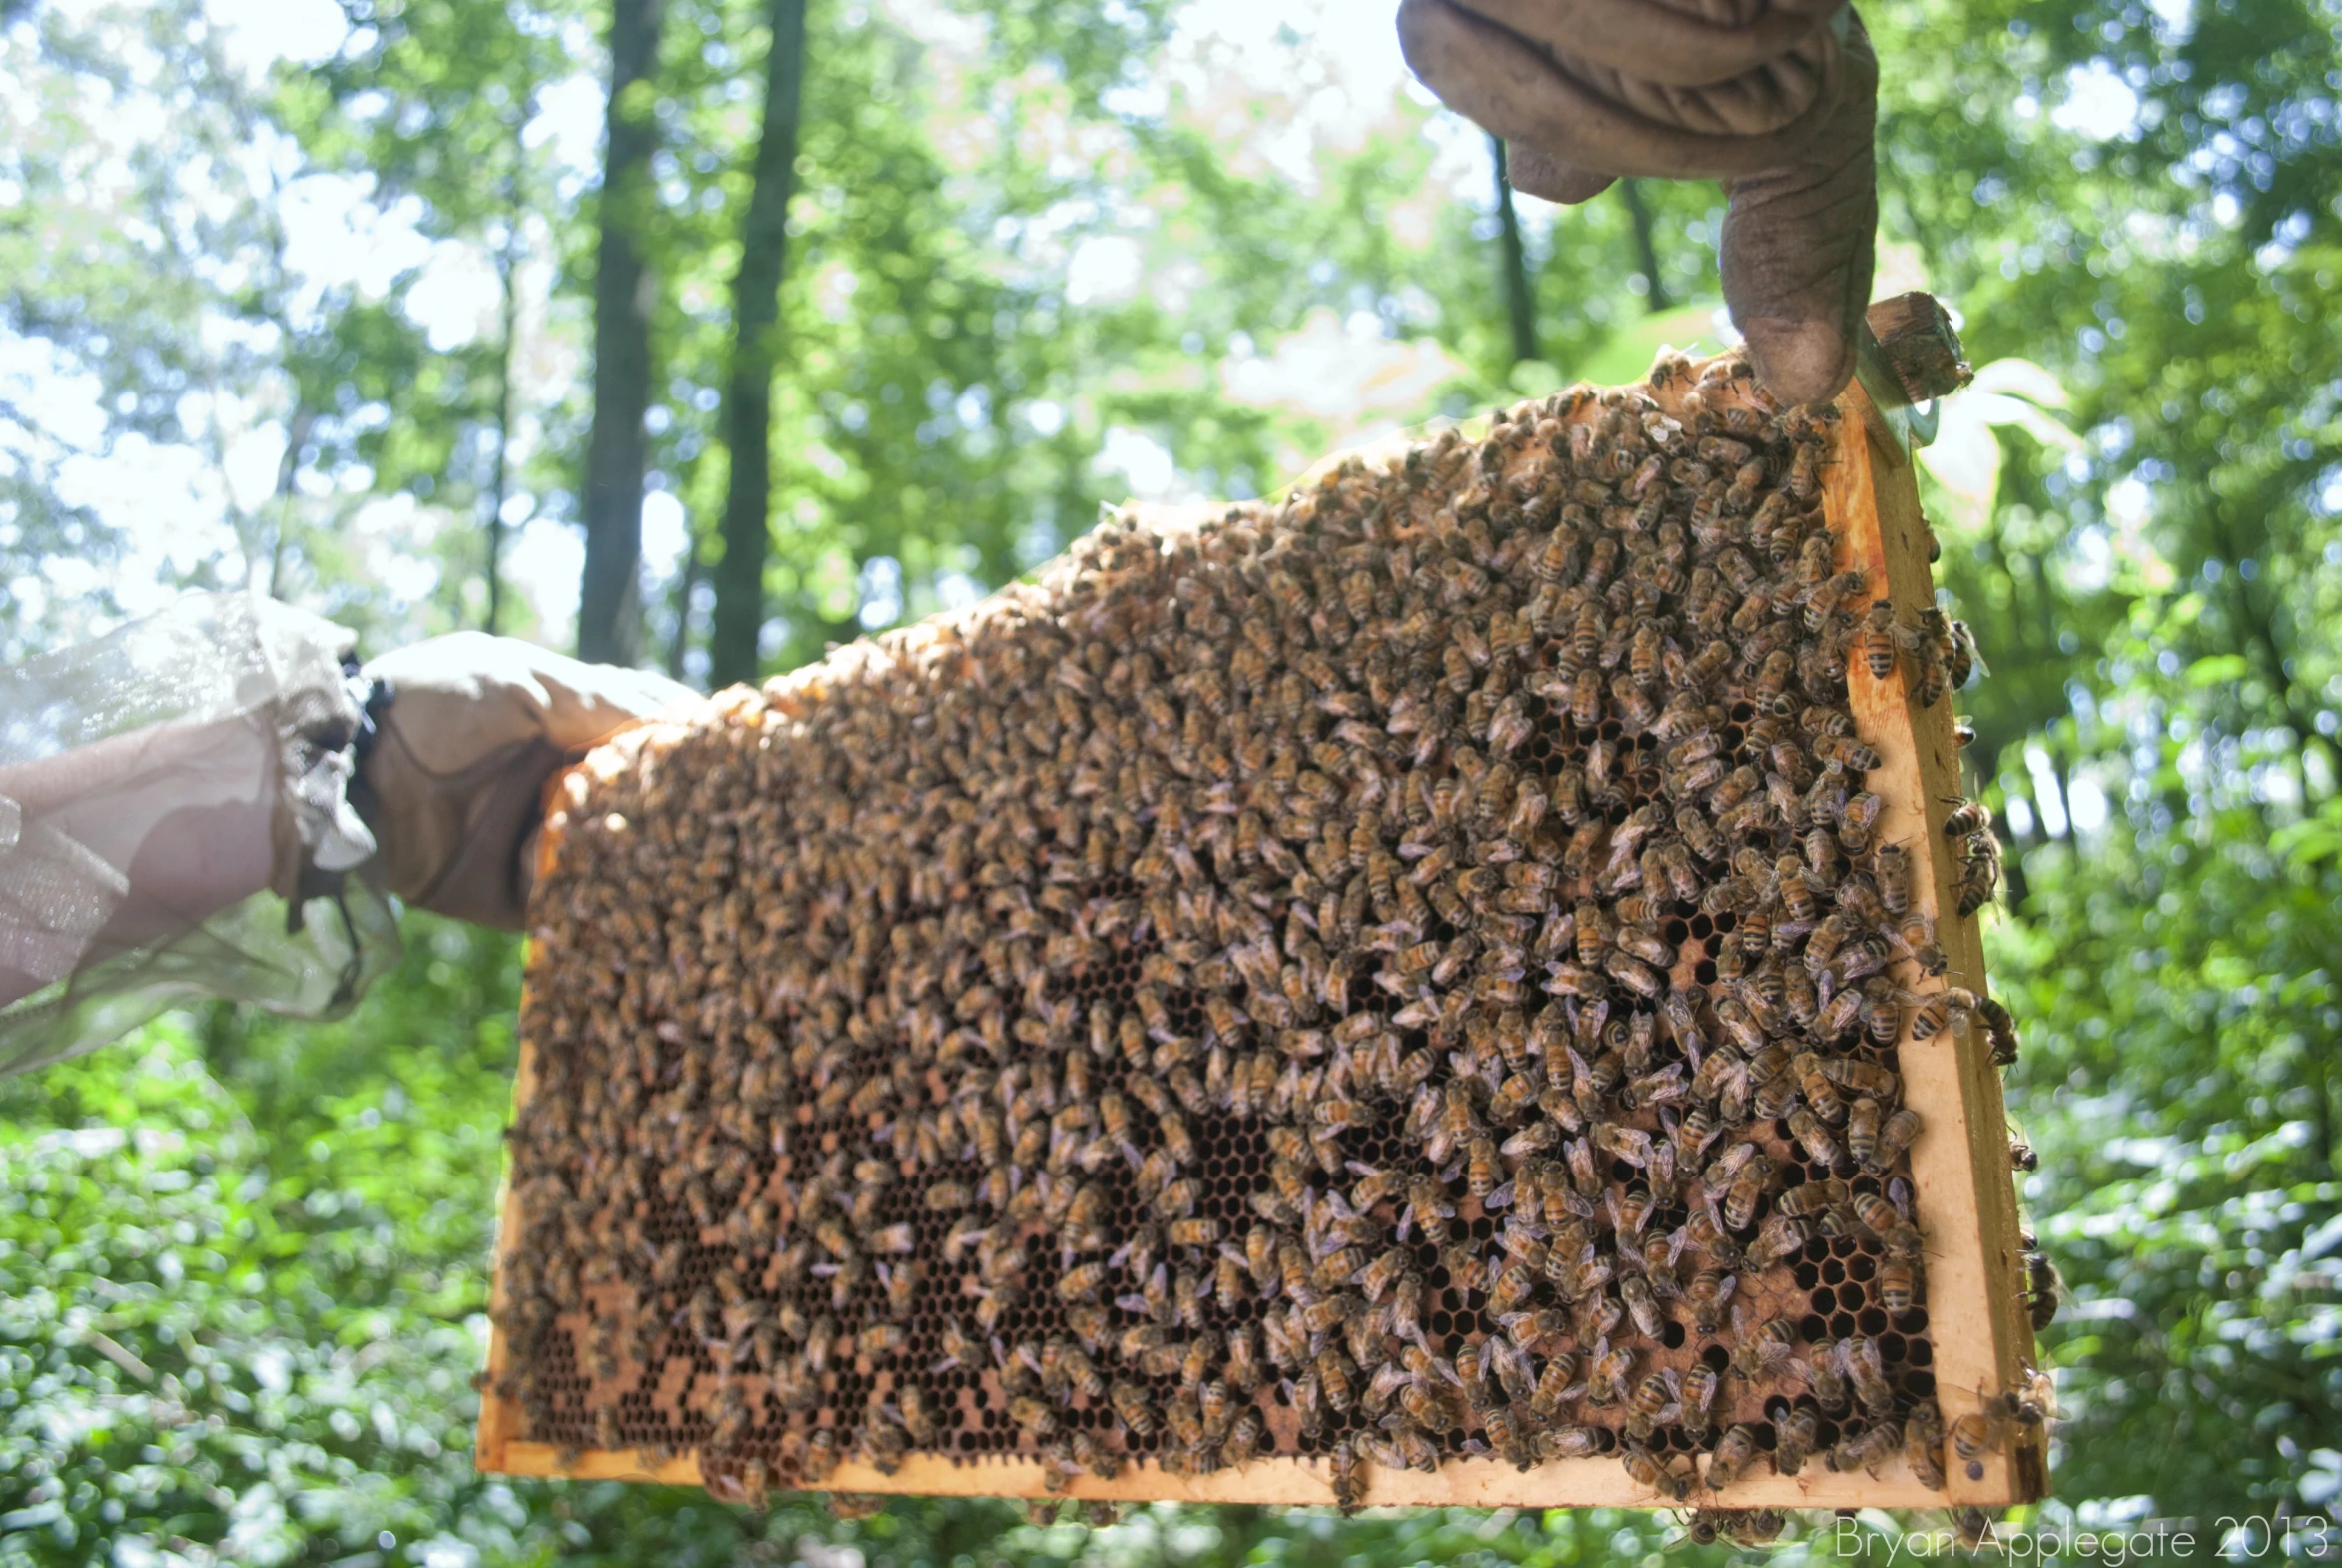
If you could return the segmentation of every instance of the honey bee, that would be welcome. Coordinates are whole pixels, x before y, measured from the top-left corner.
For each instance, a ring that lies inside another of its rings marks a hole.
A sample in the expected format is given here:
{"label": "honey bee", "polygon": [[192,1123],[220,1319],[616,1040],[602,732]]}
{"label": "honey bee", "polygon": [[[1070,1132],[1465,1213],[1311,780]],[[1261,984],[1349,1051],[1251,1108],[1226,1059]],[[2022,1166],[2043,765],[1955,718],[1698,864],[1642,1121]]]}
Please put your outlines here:
{"label": "honey bee", "polygon": [[1957,1510],[1954,1515],[1955,1536],[1961,1548],[1973,1552],[2000,1545],[1992,1518],[1982,1508],[1967,1506]]}
{"label": "honey bee", "polygon": [[1670,1500],[1679,1502],[1690,1496],[1690,1482],[1674,1472],[1661,1460],[1639,1445],[1630,1442],[1623,1447],[1622,1461],[1631,1479],[1638,1485]]}
{"label": "honey bee", "polygon": [[1608,1123],[1597,1123],[1590,1130],[1588,1141],[1595,1153],[1622,1161],[1640,1170],[1650,1170],[1659,1158],[1657,1151],[1668,1147],[1663,1144],[1655,1145],[1649,1133],[1639,1129]]}
{"label": "honey bee", "polygon": [[1849,1156],[1866,1170],[1875,1172],[1880,1169],[1878,1161],[1879,1138],[1883,1127],[1883,1114],[1879,1100],[1866,1096],[1857,1098],[1851,1106],[1845,1132],[1846,1147]]}
{"label": "honey bee", "polygon": [[1758,1450],[1756,1430],[1745,1423],[1737,1423],[1727,1428],[1709,1457],[1704,1483],[1712,1490],[1724,1490],[1740,1479],[1754,1461]]}
{"label": "honey bee", "polygon": [[1639,1329],[1645,1334],[1656,1338],[1663,1330],[1665,1314],[1661,1311],[1650,1278],[1645,1273],[1629,1273],[1619,1279],[1619,1293],[1622,1302]]}
{"label": "honey bee", "polygon": [[1678,1417],[1684,1407],[1684,1394],[1674,1371],[1655,1371],[1636,1383],[1625,1404],[1625,1432],[1636,1441],[1646,1441],[1665,1419]]}
{"label": "honey bee", "polygon": [[2036,1333],[2046,1329],[2053,1320],[2060,1303],[2062,1285],[2056,1270],[2046,1255],[2038,1251],[2027,1251],[2024,1259],[2027,1270],[2025,1297],[2030,1324]]}
{"label": "honey bee", "polygon": [[1191,1166],[1197,1161],[1195,1146],[1184,1119],[1177,1112],[1166,1109],[1158,1113],[1158,1123],[1163,1149],[1178,1166]]}
{"label": "honey bee", "polygon": [[1945,820],[1943,830],[1945,837],[1955,845],[1960,845],[1977,833],[1990,830],[1992,823],[1992,814],[1985,804],[1960,797],[1944,797],[1952,807]]}
{"label": "honey bee", "polygon": [[1969,836],[1961,853],[1955,908],[1961,919],[1971,916],[1996,897],[2001,873],[2000,851],[1996,841],[1988,831]]}
{"label": "honey bee", "polygon": [[1737,1283],[1737,1276],[1722,1267],[1700,1269],[1685,1286],[1684,1294],[1691,1307],[1694,1331],[1703,1335],[1714,1335],[1721,1327],[1724,1309],[1729,1302]]}
{"label": "honey bee", "polygon": [[1984,1475],[1984,1461],[1999,1445],[2000,1435],[1990,1417],[1981,1410],[1962,1414],[1950,1424],[1949,1439],[1952,1453],[1959,1460],[1968,1479],[1980,1481]]}
{"label": "honey bee", "polygon": [[1539,1458],[1548,1461],[1592,1457],[1604,1452],[1609,1440],[1603,1428],[1589,1426],[1572,1425],[1543,1429],[1533,1439]]}
{"label": "honey bee", "polygon": [[1794,1325],[1780,1317],[1767,1317],[1751,1329],[1745,1320],[1745,1308],[1734,1307],[1735,1326],[1740,1331],[1740,1342],[1731,1354],[1729,1371],[1745,1379],[1754,1380],[1791,1360],[1800,1342]]}
{"label": "honey bee", "polygon": [[1455,1209],[1447,1200],[1444,1185],[1429,1176],[1418,1176],[1410,1179],[1407,1191],[1407,1203],[1401,1212],[1395,1233],[1402,1243],[1409,1238],[1410,1230],[1420,1230],[1427,1241],[1434,1245],[1443,1244],[1447,1236],[1446,1223],[1455,1216]]}
{"label": "honey bee", "polygon": [[1106,1281],[1108,1273],[1107,1265],[1102,1262],[1092,1262],[1077,1266],[1060,1277],[1055,1288],[1058,1298],[1068,1302],[1094,1300]]}
{"label": "honey bee", "polygon": [[1470,1137],[1467,1146],[1466,1181],[1468,1193],[1475,1199],[1486,1199],[1496,1190],[1502,1172],[1495,1141],[1483,1133]]}
{"label": "honey bee", "polygon": [[1950,686],[1953,689],[1964,688],[1984,666],[1972,630],[1965,621],[1953,619],[1946,626],[1942,653]]}
{"label": "honey bee", "polygon": [[1908,1259],[1917,1258],[1922,1248],[1919,1233],[1897,1206],[1875,1193],[1856,1193],[1853,1206],[1857,1220],[1880,1237],[1892,1256]]}
{"label": "honey bee", "polygon": [[1014,1423],[1036,1438],[1047,1438],[1055,1435],[1059,1428],[1056,1413],[1042,1400],[1028,1396],[1019,1396],[1009,1400],[1008,1413]]}
{"label": "honey bee", "polygon": [[2018,1058],[2020,1043],[2012,1015],[1998,1000],[1987,995],[1976,998],[1974,1013],[1984,1026],[1995,1066],[2004,1067],[2013,1065]]}
{"label": "honey bee", "polygon": [[1845,1374],[1864,1410],[1875,1417],[1883,1415],[1893,1408],[1894,1398],[1892,1387],[1886,1381],[1883,1362],[1877,1341],[1868,1335],[1839,1340],[1834,1352],[1839,1369]]}
{"label": "honey bee", "polygon": [[1792,1062],[1791,1069],[1811,1111],[1825,1122],[1835,1125],[1844,1123],[1848,1114],[1846,1104],[1837,1093],[1836,1074],[1825,1071],[1822,1057],[1806,1051],[1797,1055]]}
{"label": "honey bee", "polygon": [[1672,967],[1676,960],[1676,950],[1654,933],[1644,928],[1622,925],[1616,933],[1615,940],[1618,951],[1660,971]]}
{"label": "honey bee", "polygon": [[1776,1207],[1779,1212],[1798,1219],[1814,1218],[1845,1201],[1847,1196],[1845,1184],[1833,1178],[1808,1182],[1786,1189],[1777,1199]]}
{"label": "honey bee", "polygon": [[1539,1376],[1528,1401],[1530,1412],[1542,1421],[1554,1421],[1564,1405],[1583,1395],[1584,1387],[1575,1381],[1578,1363],[1574,1355],[1563,1352],[1550,1357]]}
{"label": "honey bee", "polygon": [[1507,1407],[1499,1405],[1485,1410],[1482,1415],[1483,1427],[1488,1443],[1502,1457],[1524,1472],[1535,1464],[1535,1454],[1515,1424],[1511,1411]]}
{"label": "honey bee", "polygon": [[1485,1347],[1491,1340],[1463,1345],[1452,1358],[1466,1401],[1474,1411],[1484,1412],[1493,1407],[1496,1398],[1487,1373]]}
{"label": "honey bee", "polygon": [[1216,1242],[1221,1234],[1221,1222],[1212,1218],[1185,1218],[1172,1221],[1166,1227],[1166,1238],[1172,1246],[1207,1247]]}
{"label": "honey bee", "polygon": [[1763,1199],[1775,1171],[1772,1161],[1752,1145],[1737,1145],[1735,1152],[1749,1150],[1749,1156],[1730,1178],[1723,1193],[1719,1228],[1728,1231],[1743,1231],[1754,1221],[1757,1204]]}
{"label": "honey bee", "polygon": [[1744,1250],[1741,1262],[1744,1268],[1761,1269],[1797,1254],[1815,1234],[1815,1226],[1810,1222],[1778,1212],[1771,1215],[1759,1226],[1757,1235]]}
{"label": "honey bee", "polygon": [[1336,1443],[1329,1460],[1329,1482],[1334,1502],[1345,1515],[1354,1512],[1363,1505],[1366,1493],[1365,1468],[1354,1441],[1345,1436]]}
{"label": "honey bee", "polygon": [[1143,1438],[1155,1434],[1160,1425],[1151,1394],[1143,1385],[1129,1381],[1118,1381],[1109,1389],[1109,1403],[1117,1417],[1133,1435]]}
{"label": "honey bee", "polygon": [[1885,681],[1893,671],[1897,649],[1895,610],[1891,600],[1883,598],[1875,601],[1865,618],[1862,636],[1866,661],[1874,680]]}
{"label": "honey bee", "polygon": [[1776,1472],[1784,1476],[1796,1476],[1818,1444],[1819,1418],[1813,1409],[1802,1406],[1775,1409],[1772,1419],[1775,1435],[1773,1459]]}
{"label": "honey bee", "polygon": [[1886,1309],[1889,1317],[1903,1317],[1919,1302],[1919,1267],[1907,1255],[1889,1254],[1879,1261],[1879,1306]]}
{"label": "honey bee", "polygon": [[1632,1374],[1634,1352],[1631,1346],[1620,1346],[1614,1350],[1604,1338],[1598,1340],[1589,1368],[1586,1397],[1589,1403],[1598,1406],[1626,1403],[1630,1396],[1627,1380]]}
{"label": "honey bee", "polygon": [[1791,1135],[1814,1163],[1827,1167],[1837,1167],[1846,1157],[1825,1124],[1809,1110],[1801,1106],[1791,1110],[1785,1120]]}
{"label": "honey bee", "polygon": [[1839,1472],[1865,1471],[1875,1475],[1879,1465],[1904,1448],[1903,1423],[1889,1418],[1883,1418],[1844,1437],[1827,1457],[1828,1467]]}

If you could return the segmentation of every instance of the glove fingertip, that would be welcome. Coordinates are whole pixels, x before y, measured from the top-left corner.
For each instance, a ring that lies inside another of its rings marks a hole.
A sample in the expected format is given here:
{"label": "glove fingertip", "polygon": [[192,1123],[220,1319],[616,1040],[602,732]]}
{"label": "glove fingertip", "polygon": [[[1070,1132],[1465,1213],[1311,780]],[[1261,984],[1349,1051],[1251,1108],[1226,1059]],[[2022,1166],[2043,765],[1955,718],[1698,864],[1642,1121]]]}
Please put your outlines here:
{"label": "glove fingertip", "polygon": [[1762,387],[1784,405],[1823,402],[1837,395],[1852,377],[1856,368],[1857,348],[1854,336],[1843,325],[1819,320],[1759,316],[1737,323],[1746,341],[1751,365]]}
{"label": "glove fingertip", "polygon": [[1615,182],[1613,176],[1571,164],[1536,147],[1515,140],[1506,144],[1506,179],[1514,190],[1562,205],[1576,205],[1595,198]]}

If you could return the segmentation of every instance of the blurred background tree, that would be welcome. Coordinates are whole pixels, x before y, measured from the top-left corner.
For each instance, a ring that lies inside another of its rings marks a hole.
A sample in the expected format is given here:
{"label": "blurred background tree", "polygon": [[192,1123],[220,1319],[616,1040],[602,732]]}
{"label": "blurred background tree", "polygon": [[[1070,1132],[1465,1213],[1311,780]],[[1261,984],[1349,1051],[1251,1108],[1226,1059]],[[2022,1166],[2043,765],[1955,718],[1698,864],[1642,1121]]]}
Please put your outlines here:
{"label": "blurred background tree", "polygon": [[[1299,0],[617,0],[639,171],[604,200],[613,10],[597,0],[19,0],[0,27],[0,657],[58,646],[190,586],[252,585],[348,620],[374,649],[460,625],[624,649],[697,680],[787,668],[835,641],[972,599],[1050,556],[1113,500],[1268,493],[1338,445],[1585,379],[1632,379],[1661,343],[1715,345],[1714,191],[1641,181],[1572,211],[1500,197],[1486,140],[1405,84],[1381,9]],[[2056,1516],[2125,1528],[2178,1519],[2326,1515],[2342,1489],[2341,769],[2334,737],[2342,705],[2341,13],[2331,0],[1913,1],[1872,15],[1884,68],[1884,291],[1930,286],[1962,313],[1980,384],[1948,406],[1930,477],[1948,595],[1984,641],[1969,770],[2012,841],[2011,897],[1988,921],[1996,981],[2027,1033],[2010,1103],[2043,1163],[2023,1193],[2068,1296],[2044,1343],[2061,1391]],[[1624,1513],[1371,1516],[1154,1508],[1100,1531],[982,1503],[902,1503],[850,1524],[796,1498],[753,1518],[692,1492],[479,1478],[468,1457],[518,959],[511,940],[410,915],[405,964],[343,1024],[298,1030],[228,1008],[170,1019],[113,1051],[0,1089],[0,1564],[711,1562],[1573,1562],[1654,1552],[1666,1523]],[[603,512],[584,496],[595,438],[639,436]],[[612,312],[641,324],[639,346],[596,354]],[[640,271],[613,292],[613,243]]]}

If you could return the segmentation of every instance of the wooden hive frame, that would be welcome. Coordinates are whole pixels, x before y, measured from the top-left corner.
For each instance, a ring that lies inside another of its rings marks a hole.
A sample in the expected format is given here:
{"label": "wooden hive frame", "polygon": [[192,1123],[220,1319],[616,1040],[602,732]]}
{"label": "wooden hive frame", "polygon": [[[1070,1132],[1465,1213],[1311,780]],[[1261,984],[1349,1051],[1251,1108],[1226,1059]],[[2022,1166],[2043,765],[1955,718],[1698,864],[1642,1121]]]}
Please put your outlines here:
{"label": "wooden hive frame", "polygon": [[[1902,1052],[1905,1099],[1925,1122],[1909,1158],[1926,1236],[1937,1395],[1948,1426],[1997,1393],[2027,1391],[2036,1374],[2001,1087],[1983,1030],[1945,1031]],[[1900,354],[1893,358],[1867,337],[1862,378],[1842,395],[1823,497],[1842,569],[1860,567],[1891,596],[1904,621],[1934,602],[1931,535],[1922,516],[1911,452],[1918,417],[1905,387],[1932,383],[1924,361],[1941,311],[1922,295],[1876,307],[1872,317]],[[1985,993],[1983,960],[1976,919],[1953,917],[1959,872],[1942,828],[1961,785],[1952,703],[1920,707],[1907,688],[1903,660],[1881,681],[1860,658],[1849,660],[1850,701],[1862,738],[1885,759],[1867,782],[1886,802],[1880,833],[1913,849],[1916,904],[1935,916],[1950,970],[1919,990],[1954,985]],[[1115,1481],[1082,1474],[1052,1493],[1043,1463],[1011,1457],[978,1462],[914,1452],[890,1475],[858,1461],[839,1466],[826,1487],[852,1492],[1280,1504],[1333,1503],[1330,1466],[1324,1460],[1274,1456],[1202,1476],[1172,1476],[1151,1462],[1128,1463]],[[1923,1487],[1899,1454],[1874,1473],[1831,1473],[1818,1460],[1791,1478],[1761,1466],[1720,1492],[1697,1492],[1704,1505],[1728,1508],[2002,1507],[2038,1499],[2047,1488],[2045,1432],[2016,1426],[1973,1476],[1947,1454],[1948,1489]],[[1551,1462],[1522,1471],[1494,1458],[1451,1458],[1434,1473],[1369,1468],[1365,1505],[1671,1507],[1673,1501],[1636,1483],[1611,1456]],[[634,1452],[568,1451],[528,1439],[521,1403],[494,1392],[511,1359],[502,1327],[492,1329],[475,1460],[481,1472],[731,1486],[688,1453],[652,1466]],[[505,1249],[523,1232],[517,1191],[508,1181],[501,1205],[495,1295],[499,1316],[504,1302]],[[536,1088],[533,1041],[523,1040],[514,1097],[524,1106]],[[549,831],[542,852],[548,868],[559,846]]]}

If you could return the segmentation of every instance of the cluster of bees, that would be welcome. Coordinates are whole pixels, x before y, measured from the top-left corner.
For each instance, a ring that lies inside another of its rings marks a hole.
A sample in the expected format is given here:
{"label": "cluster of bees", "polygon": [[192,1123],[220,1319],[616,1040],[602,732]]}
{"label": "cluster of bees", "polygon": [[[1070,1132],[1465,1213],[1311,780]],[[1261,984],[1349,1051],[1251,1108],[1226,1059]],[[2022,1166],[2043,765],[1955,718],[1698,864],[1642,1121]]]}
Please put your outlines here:
{"label": "cluster of bees", "polygon": [[[575,1448],[692,1451],[745,1486],[821,1484],[849,1457],[891,1473],[913,1454],[1040,1461],[1054,1486],[1140,1462],[1190,1475],[1278,1456],[1311,1460],[1352,1505],[1372,1472],[1477,1455],[1521,1466],[1608,1454],[1664,1498],[1709,1499],[1748,1473],[1873,1469],[1899,1455],[1930,1486],[2005,1441],[2024,1408],[1943,1422],[1933,1391],[1924,1255],[1897,1053],[1953,1025],[2014,1034],[1990,1001],[1951,987],[1908,844],[1887,841],[1848,699],[1848,660],[1905,672],[1930,702],[1968,678],[1973,643],[1931,608],[1907,627],[1861,571],[1841,568],[1819,501],[1832,412],[1777,410],[1729,359],[1663,363],[1647,388],[1564,393],[1372,466],[1354,459],[1289,498],[1182,523],[1112,517],[1035,582],[718,700],[694,723],[638,733],[564,786],[556,863],[538,887],[525,1023],[541,1077],[513,1132],[522,1228],[499,1315],[529,1436]],[[1989,823],[1961,809],[1962,909],[1991,895]]]}

